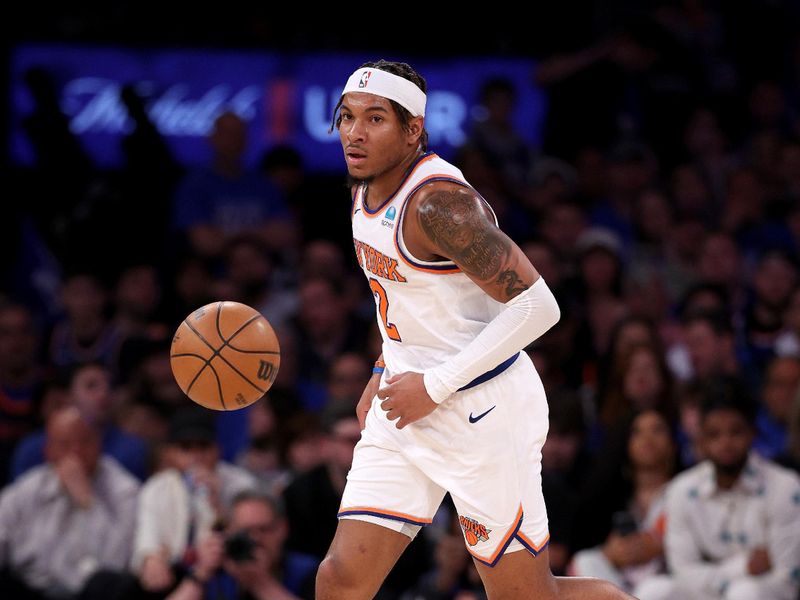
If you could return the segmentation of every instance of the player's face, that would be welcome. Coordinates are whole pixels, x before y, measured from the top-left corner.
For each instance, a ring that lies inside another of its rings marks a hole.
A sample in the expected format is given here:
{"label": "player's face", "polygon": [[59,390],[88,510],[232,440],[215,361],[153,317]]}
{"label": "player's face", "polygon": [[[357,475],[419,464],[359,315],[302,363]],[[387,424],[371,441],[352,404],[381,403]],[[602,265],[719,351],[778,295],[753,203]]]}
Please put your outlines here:
{"label": "player's face", "polygon": [[398,116],[387,98],[363,92],[350,92],[345,95],[340,111],[339,133],[349,174],[354,178],[360,180],[372,180],[401,163],[410,150],[414,149],[414,141],[403,128]]}
{"label": "player's face", "polygon": [[743,416],[733,410],[713,410],[704,417],[701,426],[701,430],[704,453],[714,464],[719,471],[733,475],[737,474],[744,465],[753,440],[753,433],[752,429]]}

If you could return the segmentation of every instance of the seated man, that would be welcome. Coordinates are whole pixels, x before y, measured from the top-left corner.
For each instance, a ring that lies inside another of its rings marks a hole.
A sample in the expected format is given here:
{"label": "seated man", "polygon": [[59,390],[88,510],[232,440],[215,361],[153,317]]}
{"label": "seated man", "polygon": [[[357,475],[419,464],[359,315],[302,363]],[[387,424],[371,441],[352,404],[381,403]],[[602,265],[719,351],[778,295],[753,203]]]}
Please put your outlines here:
{"label": "seated man", "polygon": [[278,502],[270,496],[245,491],[234,499],[225,537],[219,532],[205,538],[198,547],[198,560],[168,600],[199,600],[204,597],[228,600],[258,598],[281,600],[312,599],[314,595],[314,582],[319,560],[312,556],[283,550],[289,529],[286,518]]}
{"label": "seated man", "polygon": [[674,479],[667,489],[665,554],[672,576],[659,576],[648,580],[637,589],[640,600],[671,599],[701,600],[712,599],[739,600],[796,600],[800,586],[800,477],[762,458],[753,451],[755,409],[745,394],[743,383],[723,378],[712,385],[701,409],[701,443],[707,459]]}
{"label": "seated man", "polygon": [[47,423],[45,448],[46,464],[36,467],[5,489],[0,499],[0,567],[4,571],[0,581],[0,594],[5,598],[73,598],[82,592],[82,597],[112,597],[113,593],[108,587],[101,596],[93,596],[84,589],[90,579],[105,570],[125,570],[130,559],[139,483],[115,461],[100,454],[99,432],[87,423],[75,407],[66,407],[53,413]]}
{"label": "seated man", "polygon": [[[132,474],[143,481],[146,477],[148,449],[144,441],[138,437],[125,432],[118,428],[113,420],[113,399],[112,376],[109,368],[99,362],[89,362],[76,365],[70,370],[68,395],[69,403],[79,409],[84,418],[98,429],[103,453],[115,459]],[[35,431],[21,440],[14,452],[11,468],[12,477],[16,479],[29,469],[42,463],[44,459],[45,432]]]}
{"label": "seated man", "polygon": [[133,553],[133,570],[138,574],[141,585],[148,592],[167,593],[174,587],[179,576],[195,563],[199,543],[223,522],[235,496],[241,492],[256,489],[256,479],[242,469],[221,461],[219,447],[216,440],[214,416],[212,412],[192,405],[180,410],[173,418],[170,428],[168,449],[171,467],[152,476],[142,487]]}

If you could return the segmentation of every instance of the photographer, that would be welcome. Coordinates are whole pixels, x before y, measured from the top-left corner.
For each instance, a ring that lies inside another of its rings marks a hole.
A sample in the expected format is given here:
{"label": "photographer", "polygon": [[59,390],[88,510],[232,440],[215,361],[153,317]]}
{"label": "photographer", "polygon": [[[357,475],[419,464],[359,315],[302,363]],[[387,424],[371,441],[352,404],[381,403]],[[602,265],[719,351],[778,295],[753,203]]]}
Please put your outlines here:
{"label": "photographer", "polygon": [[234,499],[227,529],[209,534],[197,547],[197,560],[168,600],[198,600],[202,598],[227,599],[290,600],[311,599],[318,562],[314,557],[282,550],[288,531],[286,519],[276,501],[268,496],[245,491]]}
{"label": "photographer", "polygon": [[187,407],[179,410],[173,417],[170,427],[169,439],[165,452],[171,467],[152,476],[143,486],[139,504],[137,525],[133,548],[132,567],[145,591],[159,598],[173,590],[186,568],[196,563],[198,549],[212,533],[215,525],[223,520],[237,495],[245,491],[256,489],[258,481],[245,471],[220,460],[220,451],[216,436],[214,416],[211,411],[198,407]]}

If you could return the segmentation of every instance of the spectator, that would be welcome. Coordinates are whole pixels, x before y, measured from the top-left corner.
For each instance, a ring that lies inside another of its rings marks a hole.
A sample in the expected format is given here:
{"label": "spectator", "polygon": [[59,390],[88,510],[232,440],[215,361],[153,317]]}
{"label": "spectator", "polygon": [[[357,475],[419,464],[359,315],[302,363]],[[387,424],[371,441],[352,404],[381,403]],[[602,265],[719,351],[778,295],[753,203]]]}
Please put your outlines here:
{"label": "spectator", "polygon": [[630,422],[625,457],[621,471],[624,477],[621,486],[609,485],[607,489],[622,501],[612,515],[610,533],[601,546],[578,552],[575,556],[570,570],[572,575],[601,577],[634,594],[634,589],[639,583],[652,574],[664,571],[663,540],[665,525],[664,492],[667,484],[675,472],[676,460],[676,448],[667,418],[656,410],[648,409],[638,413]]}
{"label": "spectator", "polygon": [[754,447],[765,458],[773,459],[787,451],[788,435],[788,430],[793,401],[800,386],[800,358],[784,357],[774,359],[767,368],[767,372],[762,391],[762,400],[757,417],[756,426],[757,431]]}
{"label": "spectator", "polygon": [[615,324],[626,316],[627,308],[621,297],[623,272],[620,240],[614,233],[604,228],[592,228],[583,232],[577,240],[578,260],[578,297],[583,317],[581,325],[577,332],[576,349],[584,364],[583,372],[589,365],[594,371],[592,384],[597,376],[596,363],[608,350]]}
{"label": "spectator", "polygon": [[679,385],[676,402],[678,413],[678,433],[677,437],[679,446],[680,464],[685,467],[691,466],[703,459],[702,441],[700,431],[701,407],[711,387],[708,380],[693,379]]}
{"label": "spectator", "polygon": [[290,219],[282,193],[259,173],[248,171],[243,161],[247,143],[246,123],[234,112],[225,112],[217,117],[209,137],[213,153],[212,163],[209,167],[189,174],[178,188],[175,205],[175,224],[178,230],[186,234],[192,253],[207,258],[219,257],[231,236],[247,232],[257,234],[271,250],[279,250],[290,242],[292,228],[286,226]]}
{"label": "spectator", "polygon": [[291,472],[282,464],[278,441],[278,420],[272,404],[275,397],[279,396],[279,392],[271,390],[265,398],[258,402],[253,404],[247,413],[249,443],[239,454],[236,458],[236,464],[245,469],[258,479],[260,488],[275,497],[279,497],[291,480]]}
{"label": "spectator", "polygon": [[[703,311],[690,314],[685,317],[683,327],[684,347],[677,345],[671,349],[668,359],[675,375],[686,380],[692,377],[706,378],[722,375],[732,375],[738,372],[739,362],[736,354],[733,330],[728,317],[725,313]],[[687,361],[683,362],[684,356]]]}
{"label": "spectator", "polygon": [[232,299],[251,306],[263,314],[274,328],[282,328],[297,311],[297,298],[295,293],[278,289],[273,274],[276,256],[268,251],[267,247],[259,237],[251,235],[240,235],[231,239],[226,247],[227,267],[227,275],[233,290]]}
{"label": "spectator", "polygon": [[[55,411],[48,420],[45,451],[47,463],[33,469],[5,490],[0,498],[0,567],[5,571],[0,587],[7,598],[75,598],[82,592],[81,598],[114,598],[109,586],[93,587],[92,578],[101,578],[103,570],[122,571],[128,565],[132,545],[139,483],[113,461],[101,454],[99,433],[73,406]],[[124,577],[110,577],[115,585],[124,586]]]}
{"label": "spectator", "polygon": [[347,352],[338,356],[332,363],[328,376],[326,410],[333,412],[344,412],[349,409],[353,412],[371,376],[371,362],[366,359],[363,354],[352,352]]}
{"label": "spectator", "polygon": [[561,575],[565,573],[570,554],[569,545],[574,534],[573,527],[575,515],[579,500],[579,491],[588,474],[591,465],[587,450],[586,439],[586,425],[579,395],[566,391],[559,391],[550,393],[548,400],[550,411],[550,427],[546,441],[542,449],[542,485],[547,511],[550,535],[549,548],[550,567],[554,574]]}
{"label": "spectator", "polygon": [[124,269],[118,279],[115,290],[115,308],[114,321],[118,332],[127,338],[134,338],[157,339],[168,335],[165,325],[160,320],[158,313],[161,301],[161,288],[156,267],[149,264],[137,264]]}
{"label": "spectator", "polygon": [[500,192],[506,196],[518,195],[522,187],[531,164],[531,153],[525,142],[516,130],[512,121],[517,100],[513,82],[497,76],[482,83],[479,95],[481,118],[474,123],[466,144],[481,154],[487,165],[497,176]]}
{"label": "spectator", "polygon": [[186,407],[175,414],[170,426],[168,453],[171,467],[151,477],[142,488],[133,552],[132,567],[145,591],[165,593],[174,586],[179,576],[196,561],[198,544],[225,518],[234,498],[238,493],[257,488],[257,481],[244,470],[220,461],[213,416],[209,411],[196,407]]}
{"label": "spectator", "polygon": [[326,277],[314,277],[302,282],[299,293],[300,301],[300,309],[295,321],[299,363],[299,390],[306,410],[320,410],[324,404],[325,398],[324,384],[326,375],[334,359],[343,352],[360,351],[364,348],[368,329],[361,319],[352,315],[348,309],[340,282]]}
{"label": "spectator", "polygon": [[13,449],[26,434],[30,433],[37,424],[38,401],[44,391],[44,371],[37,361],[37,348],[38,338],[31,313],[25,306],[13,304],[0,305],[0,486],[4,485],[8,477]]}
{"label": "spectator", "polygon": [[671,575],[655,577],[642,584],[638,592],[640,600],[687,598],[738,600],[761,598],[775,600],[795,600],[800,589],[797,574],[800,567],[800,478],[794,473],[763,459],[752,451],[755,410],[741,382],[729,378],[716,381],[714,393],[703,404],[701,427],[706,460],[678,476],[668,487],[666,504],[667,526],[665,550]]}
{"label": "spectator", "polygon": [[441,600],[456,599],[471,600],[479,598],[485,600],[486,596],[474,565],[464,543],[464,538],[456,516],[453,512],[449,517],[450,523],[449,528],[440,535],[436,542],[432,559],[432,566],[407,593],[401,596],[401,600]]}
{"label": "spectator", "polygon": [[110,368],[115,368],[121,340],[120,334],[106,316],[107,291],[97,275],[89,271],[78,271],[68,276],[63,283],[61,295],[66,316],[55,325],[50,337],[49,348],[49,360],[55,367],[68,368],[83,363],[95,361],[101,362]]}
{"label": "spectator", "polygon": [[596,395],[601,398],[605,396],[611,374],[617,368],[623,357],[627,355],[634,346],[646,344],[658,349],[661,355],[659,336],[653,324],[649,319],[636,316],[626,316],[616,322],[611,331],[608,349],[605,355],[601,358],[596,366],[599,372],[594,376],[598,378]]}
{"label": "spectator", "polygon": [[797,281],[797,271],[789,257],[779,252],[768,252],[761,257],[756,265],[752,279],[753,295],[744,313],[747,349],[752,363],[761,371],[775,353],[775,345],[781,332],[785,313],[793,290]]}
{"label": "spectator", "polygon": [[794,470],[800,474],[800,388],[798,388],[795,393],[789,419],[788,431],[787,450],[775,459],[778,463]]}
{"label": "spectator", "polygon": [[797,286],[791,293],[786,309],[783,315],[783,329],[776,339],[774,347],[775,353],[779,356],[791,356],[800,357],[800,286]]}
{"label": "spectator", "polygon": [[311,556],[285,550],[284,545],[288,532],[287,521],[278,502],[272,497],[245,491],[233,500],[230,517],[224,536],[216,531],[204,539],[198,548],[198,561],[167,600],[200,600],[205,597],[217,600],[229,600],[254,598],[274,600],[311,600],[314,596],[314,581],[319,560]]}
{"label": "spectator", "polygon": [[[107,367],[99,363],[87,363],[74,367],[69,382],[68,403],[77,408],[86,420],[100,433],[103,452],[117,461],[133,475],[142,480],[146,479],[148,450],[143,440],[118,428],[113,421],[113,390],[111,384],[111,373]],[[45,458],[46,435],[43,430],[31,434],[22,440],[16,449],[12,461],[12,477],[16,479],[29,469],[42,463]]]}
{"label": "spectator", "polygon": [[648,409],[658,409],[669,415],[673,414],[672,405],[672,379],[665,362],[657,348],[647,343],[639,343],[631,346],[611,367],[609,387],[605,396],[601,401],[600,418],[606,428],[612,428],[619,424],[621,420],[629,418],[632,413]]}
{"label": "spectator", "polygon": [[347,474],[351,466],[353,449],[360,438],[360,428],[354,410],[331,417],[322,451],[323,463],[307,472],[300,475],[288,486],[284,493],[284,501],[286,506],[290,532],[287,545],[289,549],[310,554],[322,559],[327,551],[336,530],[338,521],[337,516]]}

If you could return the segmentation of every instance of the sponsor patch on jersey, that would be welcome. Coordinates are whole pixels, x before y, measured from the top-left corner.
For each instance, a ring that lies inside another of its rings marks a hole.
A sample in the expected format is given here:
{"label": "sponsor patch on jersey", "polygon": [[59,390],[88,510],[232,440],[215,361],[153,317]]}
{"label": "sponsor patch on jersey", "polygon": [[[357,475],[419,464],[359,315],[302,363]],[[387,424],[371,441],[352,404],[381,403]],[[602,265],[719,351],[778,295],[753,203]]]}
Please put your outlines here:
{"label": "sponsor patch on jersey", "polygon": [[476,520],[465,516],[459,515],[459,522],[464,532],[465,538],[467,542],[470,546],[474,546],[480,541],[488,541],[491,530]]}

